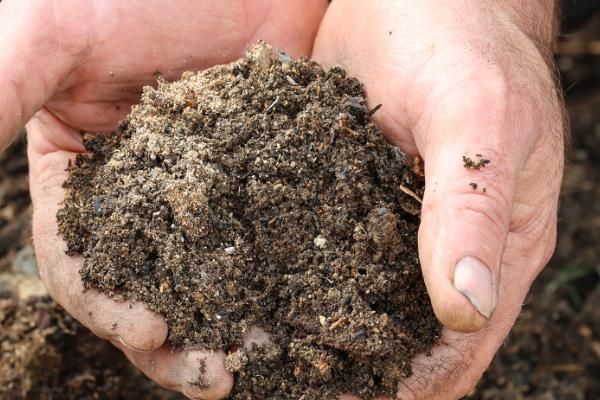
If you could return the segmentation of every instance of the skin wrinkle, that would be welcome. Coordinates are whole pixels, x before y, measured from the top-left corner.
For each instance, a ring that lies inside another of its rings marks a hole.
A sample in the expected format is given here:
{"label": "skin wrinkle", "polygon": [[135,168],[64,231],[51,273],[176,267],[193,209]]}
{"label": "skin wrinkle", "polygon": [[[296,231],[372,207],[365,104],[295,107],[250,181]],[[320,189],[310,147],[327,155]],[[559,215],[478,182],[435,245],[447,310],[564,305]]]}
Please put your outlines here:
{"label": "skin wrinkle", "polygon": [[[506,227],[508,224],[508,217],[505,217],[503,212],[499,209],[489,210],[489,202],[486,201],[486,206],[466,204],[468,205],[449,206],[445,213],[446,219],[451,221],[455,219],[460,220],[467,219],[463,216],[469,215],[471,219],[479,222],[487,228],[492,227],[493,234],[499,241],[504,239],[502,237],[498,237],[498,233],[502,232],[502,233],[506,232]],[[464,217],[462,218],[452,218],[457,215]]]}
{"label": "skin wrinkle", "polygon": [[[95,16],[93,4],[90,0],[77,0],[77,7],[72,6],[72,1],[68,2],[64,0],[52,0],[53,18],[53,23],[55,31],[57,48],[66,56],[74,59],[83,61],[92,51],[94,41],[92,36],[94,31],[91,27],[96,26]],[[75,10],[83,10],[85,15],[70,15]],[[79,26],[80,31],[74,34],[72,30]],[[86,21],[78,23],[80,21]]]}
{"label": "skin wrinkle", "polygon": [[[62,26],[64,18],[68,21],[68,17],[61,15],[65,8],[71,11],[69,7],[65,7],[65,2],[61,0],[53,0],[52,5],[53,19],[52,23],[56,38],[56,47],[59,52],[63,54],[64,58],[71,58],[71,66],[67,68],[61,79],[55,84],[53,88],[47,88],[47,93],[52,93],[58,90],[62,84],[69,76],[74,71],[84,63],[91,54],[94,47],[93,27],[96,27],[96,13],[92,11],[94,8],[93,2],[89,0],[79,1],[80,8],[86,8],[84,4],[88,5],[89,14],[82,18],[85,22],[79,25],[84,29],[83,33],[80,32],[80,36],[84,38],[81,43],[76,43],[75,40],[71,39],[72,35],[71,29],[73,25],[68,22],[66,27]],[[66,35],[69,39],[62,38]]]}
{"label": "skin wrinkle", "polygon": [[[431,390],[432,387],[434,392],[439,392],[443,384],[453,376],[460,376],[465,369],[468,369],[468,362],[465,357],[469,354],[469,349],[460,349],[449,343],[445,343],[436,350],[443,353],[436,355],[431,355],[437,362],[432,362],[428,361],[423,363],[419,360],[415,360],[413,367],[415,372],[416,379],[409,379],[409,382],[402,382],[401,385],[409,388],[416,398],[418,397],[415,393]],[[409,383],[414,381],[418,388],[413,388]],[[449,356],[443,355],[450,350],[453,355]]]}
{"label": "skin wrinkle", "polygon": [[[25,107],[23,103],[18,99],[22,99],[22,91],[16,80],[10,76],[6,76],[5,79],[9,85],[7,89],[13,94],[14,99],[15,100],[9,103],[17,106],[16,114],[16,118],[19,122],[18,121],[19,125],[25,124],[24,123]],[[16,126],[13,125],[5,126],[3,130],[13,131],[16,130]],[[6,97],[10,99],[10,95]],[[4,134],[4,132],[0,132],[0,134]],[[4,149],[0,147],[0,151]],[[5,89],[3,84],[2,86],[4,90]]]}
{"label": "skin wrinkle", "polygon": [[57,9],[56,11],[57,6],[56,1],[58,0],[53,0],[52,5],[53,24],[55,36],[56,38],[58,50],[63,53],[61,33],[60,35],[57,20],[58,22],[57,13]]}
{"label": "skin wrinkle", "polygon": [[550,220],[556,216],[554,212],[542,212],[540,216],[540,208],[542,208],[540,204],[526,204],[522,202],[518,202],[514,207],[525,208],[525,207],[529,210],[521,218],[521,220],[512,220],[509,229],[512,232],[520,234],[530,241],[536,239],[540,232],[542,232],[546,227],[546,221]]}
{"label": "skin wrinkle", "polygon": [[[515,195],[513,190],[498,190],[504,187],[504,182],[516,182],[518,178],[518,173],[516,170],[511,172],[505,165],[510,165],[501,154],[488,148],[482,150],[485,157],[493,160],[492,163],[478,171],[459,176],[456,181],[444,183],[446,189],[433,197],[426,195],[425,201],[431,206],[437,206],[447,201],[446,195],[450,194],[454,197],[453,202],[456,202],[456,207],[459,212],[461,207],[464,203],[469,204],[469,200],[479,203],[495,203],[493,209],[498,212],[490,217],[499,221],[506,219],[510,219],[511,215],[504,217],[505,210],[510,210],[513,208]],[[481,188],[486,187],[486,194],[479,190],[475,191],[467,184],[475,180]],[[462,200],[462,196],[466,198],[466,201]],[[473,206],[470,208],[476,208],[479,206]],[[506,164],[503,166],[497,166],[501,164]],[[452,202],[449,207],[452,208]]]}
{"label": "skin wrinkle", "polygon": [[[425,378],[416,381],[421,385],[420,392],[443,393],[447,393],[447,382],[455,380],[460,382],[464,382],[463,378],[465,371],[469,370],[470,363],[473,358],[469,349],[459,349],[451,345],[447,345],[447,350],[453,350],[453,356],[441,355],[437,357],[437,362],[429,364],[422,365],[419,375]],[[469,389],[458,389],[454,392],[462,393],[466,393]]]}
{"label": "skin wrinkle", "polygon": [[[464,76],[462,81],[453,81],[453,85],[445,88],[438,89],[435,84],[431,84],[431,88],[421,89],[427,93],[422,99],[423,104],[428,104],[427,108],[421,107],[416,107],[423,109],[420,118],[416,119],[416,124],[413,129],[418,137],[424,137],[424,143],[419,142],[418,145],[422,153],[427,149],[426,143],[431,141],[427,135],[427,132],[435,132],[431,124],[431,120],[439,120],[440,115],[444,115],[444,111],[448,111],[447,103],[449,98],[454,98],[454,93],[461,93],[461,97],[465,95],[465,88],[473,86],[478,81],[483,79],[475,69],[471,74]],[[503,94],[499,93],[491,96],[495,98],[503,98]],[[473,90],[482,90],[479,86]],[[499,113],[506,116],[506,111]],[[432,98],[436,99],[432,104]],[[461,124],[466,124],[463,120]],[[437,69],[434,66],[430,68]],[[465,74],[460,72],[461,76]],[[436,85],[442,85],[442,83],[440,83]],[[428,68],[428,65],[423,66]],[[475,96],[479,95],[476,92]],[[444,72],[449,73],[449,71]]]}
{"label": "skin wrinkle", "polygon": [[[54,152],[63,152],[70,158],[74,158],[76,153],[81,153],[85,152],[81,136],[72,129],[65,126],[61,130],[63,135],[49,135],[40,139],[44,139],[40,142],[36,136],[34,139],[35,151],[39,157],[38,160],[44,160],[44,156]],[[52,130],[51,124],[54,126],[60,126],[61,122],[59,118],[55,116],[52,112],[44,108],[39,112],[35,118],[35,122],[40,124],[47,130]],[[61,171],[59,177],[63,182],[67,175],[65,171]],[[47,169],[38,169],[44,171]]]}
{"label": "skin wrinkle", "polygon": [[[156,86],[156,78],[153,76],[154,83],[149,79],[132,80],[128,79],[118,80],[109,80],[101,83],[100,89],[107,89],[102,91],[94,89],[98,84],[98,80],[91,77],[82,81],[75,87],[70,88],[69,90],[58,94],[53,101],[59,101],[63,99],[66,101],[75,101],[79,103],[99,103],[106,102],[108,103],[121,100],[134,102],[139,100],[139,96],[141,92],[141,87],[147,85]],[[114,96],[114,90],[110,87],[115,87],[122,90],[125,89],[125,93]],[[114,97],[98,98],[94,98],[100,94],[112,95]]]}
{"label": "skin wrinkle", "polygon": [[[461,99],[467,98],[468,104],[475,103],[475,108],[480,108],[482,103],[493,103],[492,116],[500,115],[504,117],[508,107],[503,99],[502,104],[499,105],[493,100],[506,98],[507,86],[506,82],[503,78],[496,79],[496,83],[490,84],[493,80],[496,73],[500,73],[497,69],[493,69],[491,75],[488,71],[484,77],[478,68],[466,67],[474,70],[469,73],[459,72],[461,80],[453,79],[451,86],[446,82],[435,83],[428,89],[432,94],[433,98],[437,98],[433,104],[426,103],[430,115],[430,119],[439,119],[440,111],[448,119],[452,121],[457,118],[461,119],[455,123],[467,125],[472,125],[470,120],[465,120],[465,115],[456,116],[455,110],[449,113],[447,103],[456,100],[456,94],[461,93]],[[467,108],[464,113],[468,115],[476,112]],[[497,121],[493,118],[494,125],[501,125],[501,121]],[[471,119],[480,120],[481,116],[478,114]],[[491,70],[488,65],[485,70]],[[434,66],[434,72],[438,69]],[[440,85],[439,89],[434,85]],[[489,114],[491,110],[485,110]],[[485,118],[489,122],[490,118]],[[444,71],[446,74],[450,71]]]}

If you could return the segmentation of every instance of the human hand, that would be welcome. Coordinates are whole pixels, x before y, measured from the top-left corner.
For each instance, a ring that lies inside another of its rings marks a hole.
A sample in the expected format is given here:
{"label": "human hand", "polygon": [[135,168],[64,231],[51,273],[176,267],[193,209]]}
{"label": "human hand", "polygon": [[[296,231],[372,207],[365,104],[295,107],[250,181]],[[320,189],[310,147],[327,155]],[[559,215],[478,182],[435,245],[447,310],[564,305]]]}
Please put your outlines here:
{"label": "human hand", "polygon": [[[33,223],[34,241],[41,276],[51,295],[71,314],[99,336],[112,341],[147,375],[160,384],[194,398],[217,399],[226,396],[232,387],[233,377],[223,367],[224,353],[199,351],[172,354],[166,343],[167,327],[162,318],[145,309],[142,304],[117,303],[95,290],[83,291],[79,272],[82,262],[81,257],[69,257],[64,254],[65,244],[57,234],[56,212],[65,195],[61,185],[66,177],[67,160],[84,151],[79,131],[103,132],[112,131],[138,99],[143,86],[155,84],[158,72],[167,80],[178,79],[184,70],[197,70],[239,58],[247,46],[261,37],[293,55],[309,54],[319,22],[327,4],[325,0],[295,0],[283,2],[273,0],[197,1],[50,1],[3,0],[0,4],[0,149],[4,149],[11,140],[12,132],[35,116],[28,124],[28,154],[30,165],[30,186],[34,209]],[[199,375],[199,361],[206,358],[208,388],[202,389],[189,383]]]}
{"label": "human hand", "polygon": [[[565,126],[562,105],[550,66],[555,4],[541,0],[524,3],[516,0],[491,1],[471,0],[456,2],[429,0],[416,2],[389,0],[365,3],[359,0],[336,0],[329,6],[316,39],[313,58],[327,65],[340,65],[363,82],[371,105],[384,104],[374,117],[391,141],[412,155],[419,155],[424,159],[426,184],[419,235],[419,252],[425,280],[435,313],[445,326],[441,343],[430,356],[419,356],[413,363],[414,375],[401,384],[398,395],[400,399],[453,399],[464,395],[476,384],[516,319],[530,286],[553,252],[555,241],[557,202],[562,174]],[[464,168],[462,156],[478,161],[477,153],[492,161],[478,170]]]}

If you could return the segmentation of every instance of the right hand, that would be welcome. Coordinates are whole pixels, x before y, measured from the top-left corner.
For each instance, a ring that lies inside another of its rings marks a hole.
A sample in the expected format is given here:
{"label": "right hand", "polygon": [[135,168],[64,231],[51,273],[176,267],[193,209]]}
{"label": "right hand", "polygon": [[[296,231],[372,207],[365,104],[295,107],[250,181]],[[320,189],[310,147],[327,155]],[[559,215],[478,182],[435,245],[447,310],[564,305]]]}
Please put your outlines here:
{"label": "right hand", "polygon": [[[194,351],[172,354],[166,342],[167,326],[163,318],[146,310],[142,304],[117,303],[95,290],[84,291],[79,274],[82,258],[64,255],[65,245],[57,232],[56,212],[64,197],[63,183],[68,160],[84,150],[79,132],[105,132],[113,130],[139,98],[143,86],[155,84],[157,72],[167,80],[178,79],[183,71],[194,71],[238,59],[248,45],[259,39],[264,39],[294,56],[301,54],[309,55],[319,23],[327,6],[327,0],[243,0],[165,1],[161,0],[127,1],[105,0],[101,1],[4,0],[0,4],[0,151],[9,145],[17,129],[27,123],[31,194],[34,208],[33,237],[41,276],[49,292],[58,303],[97,335],[113,342],[147,375],[161,385],[179,391],[192,398],[219,399],[227,396],[233,384],[233,377],[223,369],[223,352]],[[198,362],[206,358],[208,387],[202,390],[190,384],[199,373]]]}
{"label": "right hand", "polygon": [[[436,0],[380,0],[376,1],[340,0],[332,3],[325,16],[315,43],[313,58],[326,65],[339,65],[364,83],[371,107],[383,102],[383,107],[373,117],[389,140],[413,156],[419,155],[424,161],[425,188],[419,232],[419,255],[424,278],[434,311],[445,327],[440,343],[432,349],[432,356],[420,355],[413,360],[413,375],[399,384],[397,399],[457,399],[469,392],[484,372],[518,316],[529,288],[552,254],[556,236],[557,210],[564,159],[565,128],[562,104],[550,69],[555,9],[554,1],[468,0],[451,2]],[[462,156],[477,157],[478,152],[493,161],[481,170],[466,169]]]}

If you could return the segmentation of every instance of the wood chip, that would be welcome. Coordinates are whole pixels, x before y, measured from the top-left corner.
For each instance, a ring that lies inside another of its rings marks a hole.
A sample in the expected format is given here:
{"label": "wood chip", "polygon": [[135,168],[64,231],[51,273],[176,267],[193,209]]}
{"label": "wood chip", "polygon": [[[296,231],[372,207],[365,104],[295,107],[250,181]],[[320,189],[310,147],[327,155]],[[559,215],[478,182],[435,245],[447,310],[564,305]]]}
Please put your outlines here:
{"label": "wood chip", "polygon": [[344,316],[340,318],[329,327],[329,331],[333,331],[335,329],[348,319],[348,317]]}
{"label": "wood chip", "polygon": [[422,204],[422,199],[414,192],[408,188],[403,185],[400,185],[400,190],[406,194],[410,196]]}

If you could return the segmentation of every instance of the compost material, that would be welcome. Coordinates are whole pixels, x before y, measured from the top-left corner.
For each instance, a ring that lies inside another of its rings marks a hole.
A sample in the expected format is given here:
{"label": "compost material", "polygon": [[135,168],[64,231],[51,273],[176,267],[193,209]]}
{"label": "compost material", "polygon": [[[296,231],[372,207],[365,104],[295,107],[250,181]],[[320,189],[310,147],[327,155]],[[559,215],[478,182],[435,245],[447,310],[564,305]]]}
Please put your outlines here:
{"label": "compost material", "polygon": [[[417,250],[417,234],[424,181],[403,153],[388,143],[370,117],[361,84],[338,67],[327,70],[305,59],[294,60],[261,42],[250,49],[244,59],[198,73],[187,73],[175,83],[159,82],[157,89],[145,88],[141,101],[113,135],[84,137],[89,155],[79,156],[71,166],[64,206],[58,213],[59,228],[70,255],[83,254],[82,279],[86,288],[96,288],[120,300],[140,300],[165,317],[169,327],[169,341],[175,350],[215,348],[230,353],[225,367],[237,376],[231,399],[327,399],[348,391],[368,399],[380,394],[392,395],[400,381],[411,374],[410,360],[418,353],[427,352],[439,341],[441,327],[434,316],[421,275]],[[242,337],[253,326],[261,327],[272,335],[272,344],[243,348]]]}

